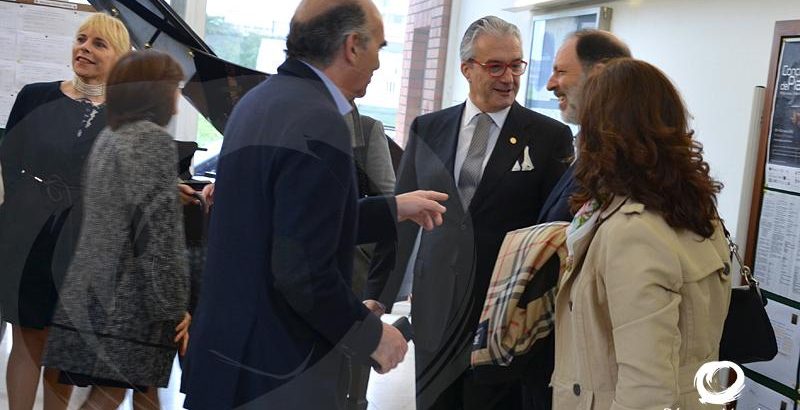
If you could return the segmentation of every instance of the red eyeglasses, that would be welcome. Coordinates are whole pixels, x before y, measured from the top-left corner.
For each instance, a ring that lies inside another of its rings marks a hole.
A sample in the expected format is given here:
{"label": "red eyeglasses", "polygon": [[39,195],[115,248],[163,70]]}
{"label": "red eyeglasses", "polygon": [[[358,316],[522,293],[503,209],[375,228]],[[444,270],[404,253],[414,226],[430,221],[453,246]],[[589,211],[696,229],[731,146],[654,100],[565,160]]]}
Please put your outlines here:
{"label": "red eyeglasses", "polygon": [[479,65],[483,68],[493,77],[500,77],[504,75],[507,69],[511,70],[512,75],[517,76],[522,75],[525,71],[528,63],[522,60],[516,60],[509,63],[489,62],[491,63],[481,63],[471,58],[468,61]]}

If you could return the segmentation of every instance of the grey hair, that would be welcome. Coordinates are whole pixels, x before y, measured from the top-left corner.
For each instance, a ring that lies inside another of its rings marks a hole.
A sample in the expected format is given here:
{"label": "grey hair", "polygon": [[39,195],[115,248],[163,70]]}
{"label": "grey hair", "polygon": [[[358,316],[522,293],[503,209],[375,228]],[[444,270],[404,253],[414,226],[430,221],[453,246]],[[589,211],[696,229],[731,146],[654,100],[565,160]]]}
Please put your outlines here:
{"label": "grey hair", "polygon": [[358,46],[363,48],[370,40],[369,29],[366,14],[363,8],[357,2],[349,2],[332,8],[326,12],[307,21],[299,22],[292,18],[290,25],[290,31],[286,41],[286,51],[287,57],[301,59],[323,68],[327,67],[331,64],[336,53],[349,35],[354,33],[358,34]]}
{"label": "grey hair", "polygon": [[485,34],[500,37],[511,35],[515,37],[522,45],[522,40],[520,31],[517,26],[498,17],[494,16],[486,16],[475,21],[468,27],[463,37],[460,47],[460,53],[461,61],[464,62],[474,57],[474,43],[479,36]]}

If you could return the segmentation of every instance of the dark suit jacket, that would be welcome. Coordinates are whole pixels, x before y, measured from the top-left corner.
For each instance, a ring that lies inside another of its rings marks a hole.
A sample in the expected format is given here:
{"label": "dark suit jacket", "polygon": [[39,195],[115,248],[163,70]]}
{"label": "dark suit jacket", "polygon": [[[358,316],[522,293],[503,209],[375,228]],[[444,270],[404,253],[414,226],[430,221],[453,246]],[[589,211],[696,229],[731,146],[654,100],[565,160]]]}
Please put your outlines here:
{"label": "dark suit jacket", "polygon": [[561,177],[556,185],[550,193],[544,204],[537,220],[537,223],[541,223],[557,221],[572,221],[573,215],[570,209],[569,198],[577,190],[577,185],[574,176],[574,164],[571,164]]}
{"label": "dark suit jacket", "polygon": [[[331,96],[319,78],[302,62],[288,59],[276,74],[252,90],[237,105],[227,126],[217,174],[214,212],[209,231],[208,253],[200,299],[192,327],[192,338],[184,370],[183,389],[187,395],[185,405],[190,409],[271,408],[338,408],[343,403],[346,380],[339,377],[344,355],[359,358],[363,363],[378,345],[382,325],[350,290],[354,246],[360,233],[364,241],[375,241],[382,232],[394,236],[393,201],[378,199],[359,207],[349,132]],[[358,232],[359,208],[370,221],[369,228]]]}
{"label": "dark suit jacket", "polygon": [[[565,159],[572,153],[571,132],[565,125],[515,104],[511,108],[468,211],[462,207],[454,177],[454,161],[464,104],[418,117],[411,126],[408,143],[398,175],[397,194],[423,188],[450,194],[443,225],[429,232],[424,232],[414,271],[412,314],[415,338],[418,408],[428,408],[438,394],[467,368],[471,342],[476,328],[498,251],[506,233],[535,223],[543,202],[567,166]],[[398,230],[397,259],[391,274],[373,271],[366,297],[378,298],[387,306],[391,305],[400,285],[418,230],[415,226],[404,224]],[[530,171],[511,172],[515,162],[522,160],[524,147],[529,147],[534,169]]]}

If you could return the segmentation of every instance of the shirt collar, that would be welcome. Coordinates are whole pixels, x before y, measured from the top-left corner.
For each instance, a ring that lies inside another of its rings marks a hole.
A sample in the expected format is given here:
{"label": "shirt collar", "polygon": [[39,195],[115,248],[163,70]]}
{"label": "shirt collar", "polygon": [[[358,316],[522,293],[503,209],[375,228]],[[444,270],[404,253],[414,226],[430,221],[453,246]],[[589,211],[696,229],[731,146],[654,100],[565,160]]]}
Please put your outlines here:
{"label": "shirt collar", "polygon": [[308,66],[314,73],[318,75],[332,96],[339,112],[343,116],[351,112],[352,108],[350,103],[338,87],[333,82],[333,81],[320,70],[307,62],[299,60]]}
{"label": "shirt collar", "polygon": [[[462,117],[462,128],[466,127],[476,116],[482,112],[469,98],[467,98],[463,116]],[[498,128],[502,128],[510,110],[511,106],[509,106],[502,110],[488,114]]]}

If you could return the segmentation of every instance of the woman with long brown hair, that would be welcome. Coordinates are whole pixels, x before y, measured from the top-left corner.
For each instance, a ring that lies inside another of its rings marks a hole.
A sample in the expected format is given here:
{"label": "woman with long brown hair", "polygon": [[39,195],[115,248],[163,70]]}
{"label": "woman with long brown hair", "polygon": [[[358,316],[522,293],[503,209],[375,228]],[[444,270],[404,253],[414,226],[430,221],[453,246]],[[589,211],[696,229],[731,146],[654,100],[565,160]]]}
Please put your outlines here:
{"label": "woman with long brown hair", "polygon": [[711,178],[699,144],[687,124],[687,113],[679,93],[663,73],[646,62],[625,58],[612,61],[587,80],[580,118],[581,127],[575,175],[580,188],[571,200],[577,213],[566,233],[570,259],[556,299],[556,360],[553,380],[555,409],[691,409],[701,407],[692,379],[701,364],[717,360],[721,335],[730,297],[729,257],[715,202],[722,185]]}

